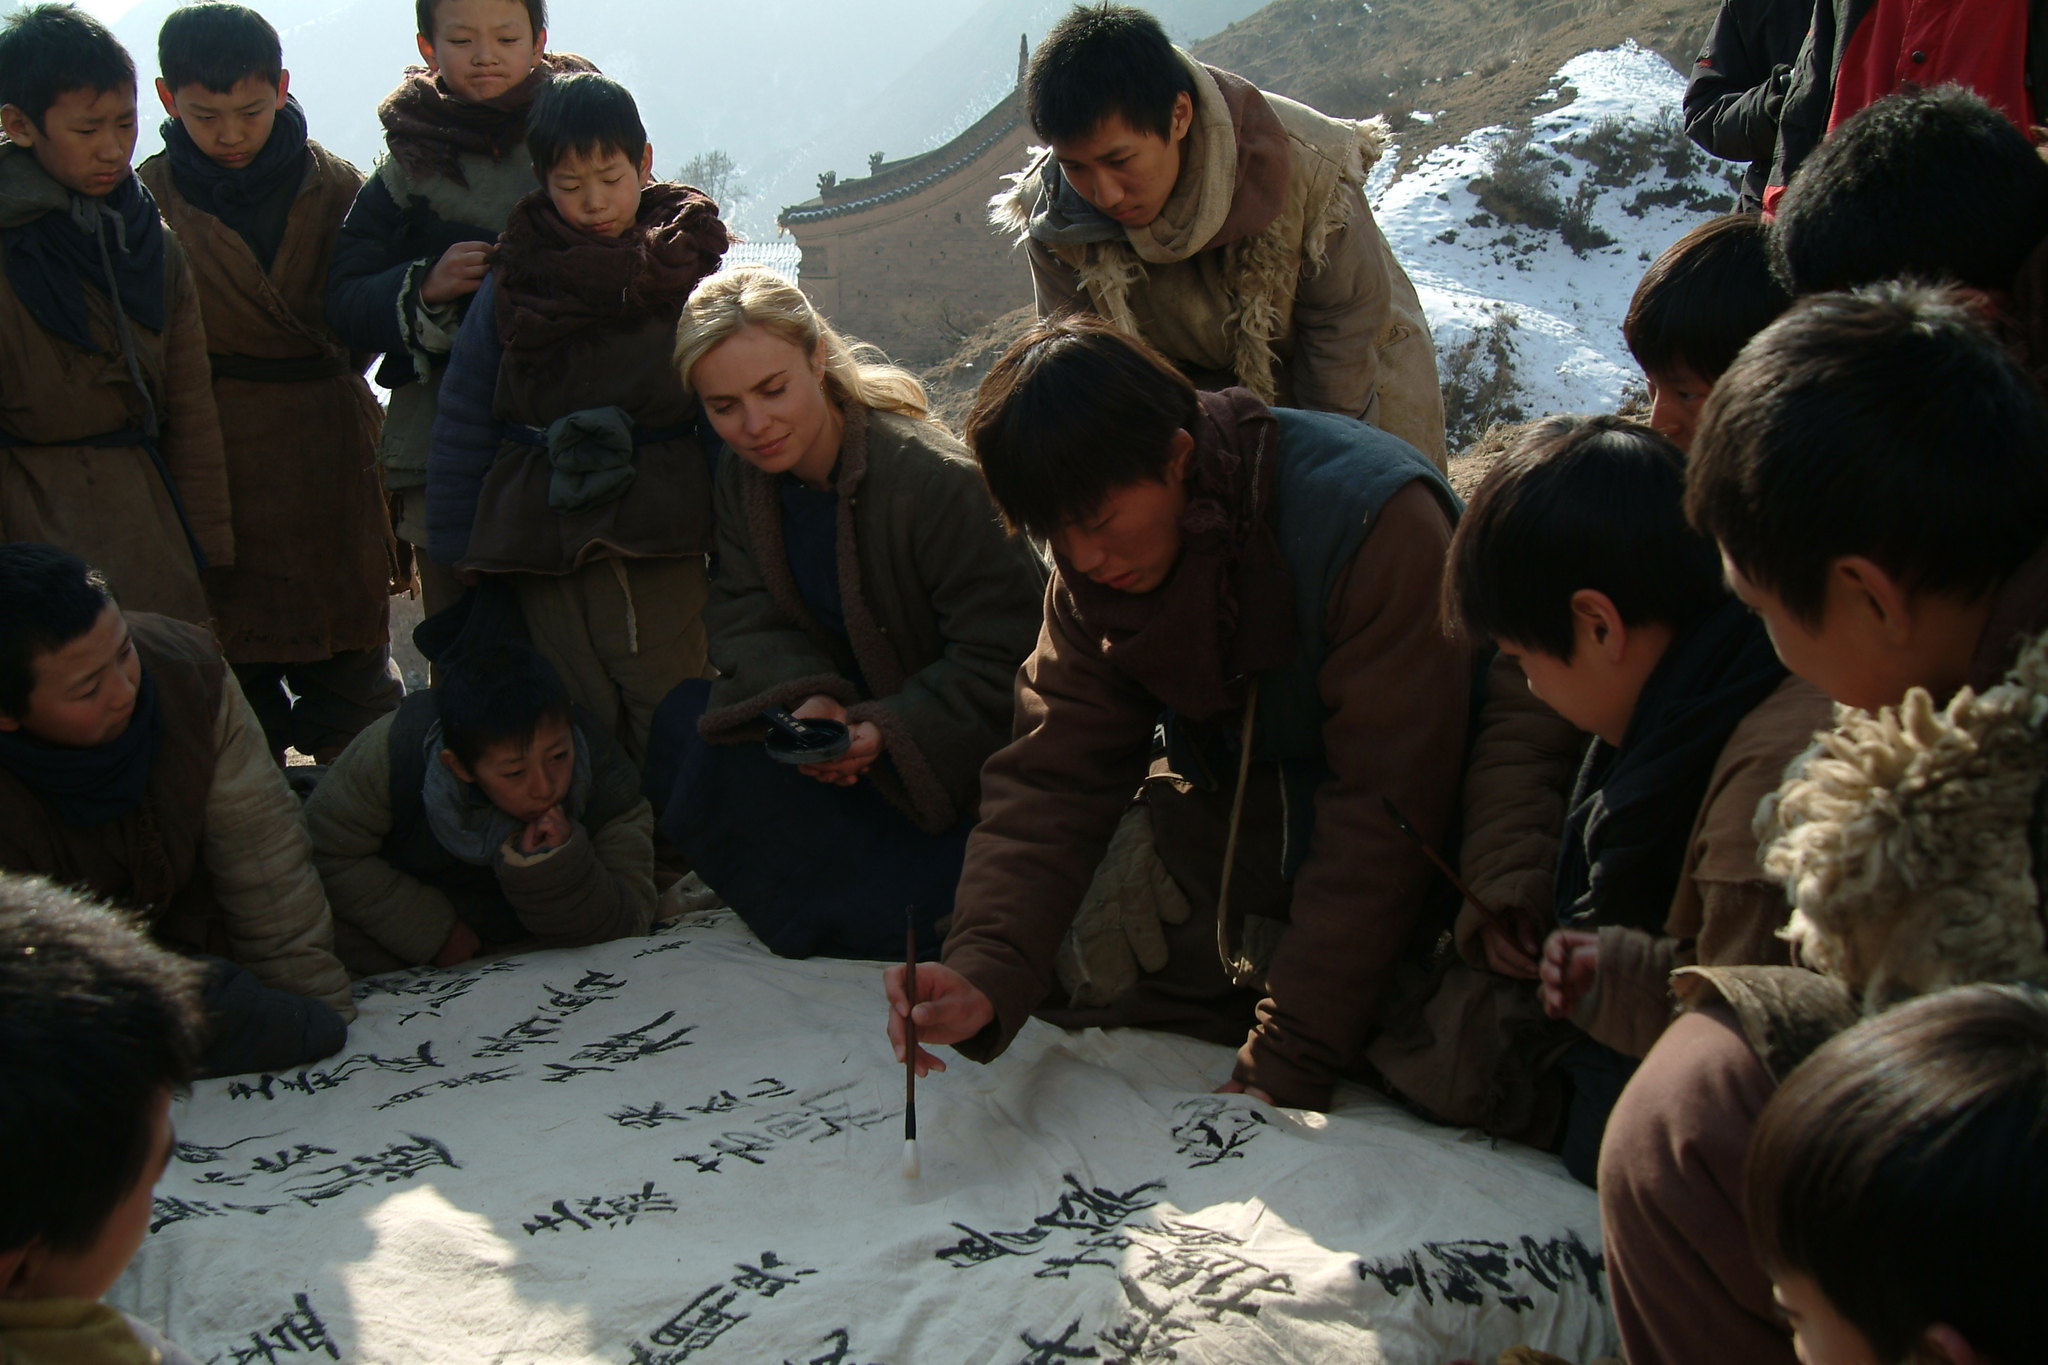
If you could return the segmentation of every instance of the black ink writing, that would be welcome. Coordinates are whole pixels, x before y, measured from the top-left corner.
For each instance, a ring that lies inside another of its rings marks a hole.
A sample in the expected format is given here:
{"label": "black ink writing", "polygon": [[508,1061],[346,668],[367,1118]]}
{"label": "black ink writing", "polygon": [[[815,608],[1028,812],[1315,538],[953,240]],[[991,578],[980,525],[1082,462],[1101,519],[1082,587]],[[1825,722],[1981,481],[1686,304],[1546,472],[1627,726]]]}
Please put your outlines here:
{"label": "black ink writing", "polygon": [[691,1045],[685,1036],[694,1031],[695,1025],[685,1025],[657,1038],[652,1035],[675,1018],[675,1011],[671,1010],[644,1024],[585,1047],[573,1055],[572,1060],[594,1062],[614,1066]]}
{"label": "black ink writing", "polygon": [[208,1164],[226,1160],[228,1151],[247,1143],[272,1140],[280,1134],[255,1135],[217,1146],[206,1146],[185,1142],[175,1143],[172,1155],[179,1161],[190,1164]]}
{"label": "black ink writing", "polygon": [[652,1130],[667,1122],[689,1122],[692,1115],[715,1116],[754,1106],[758,1100],[790,1097],[795,1091],[776,1078],[761,1078],[753,1083],[744,1095],[736,1095],[730,1090],[721,1090],[698,1104],[685,1105],[686,1112],[671,1111],[663,1101],[644,1108],[626,1108],[607,1115],[622,1127]]}
{"label": "black ink writing", "polygon": [[231,1216],[236,1213],[261,1215],[287,1206],[280,1204],[251,1205],[226,1203],[216,1204],[204,1201],[159,1196],[154,1198],[150,1233],[154,1234],[173,1224],[194,1219]]}
{"label": "black ink writing", "polygon": [[369,1071],[409,1074],[444,1066],[432,1056],[432,1042],[425,1042],[414,1053],[388,1058],[366,1053],[353,1055],[329,1068],[300,1070],[290,1074],[265,1073],[252,1082],[240,1080],[230,1082],[227,1093],[232,1100],[259,1097],[269,1102],[283,1093],[313,1094],[338,1087],[357,1075]]}
{"label": "black ink writing", "polygon": [[446,1146],[434,1139],[409,1133],[410,1141],[394,1144],[380,1152],[356,1156],[338,1165],[307,1173],[304,1183],[288,1185],[282,1190],[304,1204],[312,1205],[332,1199],[359,1187],[407,1180],[426,1170],[438,1167],[461,1168]]}
{"label": "black ink writing", "polygon": [[1064,1192],[1054,1206],[1022,1229],[985,1231],[955,1222],[963,1237],[934,1254],[958,1270],[1015,1259],[1035,1263],[1034,1279],[1068,1279],[1083,1271],[1115,1274],[1131,1311],[1127,1318],[1097,1333],[1092,1344],[1077,1341],[1078,1321],[1064,1333],[1041,1340],[1026,1335],[1027,1362],[1101,1358],[1109,1365],[1176,1360],[1178,1346],[1199,1334],[1203,1323],[1256,1318],[1268,1302],[1297,1295],[1290,1275],[1261,1265],[1245,1253],[1243,1240],[1227,1232],[1155,1213],[1162,1182],[1149,1182],[1123,1190],[1084,1184],[1067,1174]]}
{"label": "black ink writing", "polygon": [[560,1031],[561,1021],[551,1016],[541,1015],[514,1024],[498,1035],[485,1035],[482,1040],[483,1046],[471,1052],[472,1059],[481,1059],[519,1054],[529,1047],[540,1045],[553,1045],[560,1040],[550,1036]]}
{"label": "black ink writing", "polygon": [[516,960],[505,960],[477,969],[453,975],[443,970],[420,969],[412,974],[372,983],[358,983],[353,990],[353,997],[358,1001],[383,996],[397,997],[414,1003],[414,1007],[399,1016],[397,1021],[401,1026],[421,1017],[440,1019],[444,1007],[464,997],[489,975],[515,970],[522,964]]}
{"label": "black ink writing", "polygon": [[547,1007],[566,1018],[593,1004],[614,999],[628,983],[606,972],[591,970],[572,986],[566,989],[544,984],[549,997]]}
{"label": "black ink writing", "polygon": [[547,997],[546,1003],[530,1017],[514,1024],[498,1035],[484,1035],[483,1046],[471,1053],[473,1059],[516,1055],[533,1046],[553,1045],[562,1041],[555,1036],[570,1017],[591,1005],[616,998],[627,982],[607,972],[592,970],[568,988],[543,983]]}
{"label": "black ink writing", "polygon": [[824,1354],[813,1356],[802,1362],[785,1359],[782,1365],[855,1365],[850,1330],[846,1328],[838,1328],[829,1333],[819,1344],[824,1348]]}
{"label": "black ink writing", "polygon": [[689,1122],[689,1115],[672,1112],[662,1103],[658,1102],[651,1106],[637,1109],[630,1107],[608,1114],[611,1120],[623,1127],[650,1130],[657,1128],[664,1122]]}
{"label": "black ink writing", "polygon": [[[897,1117],[902,1113],[881,1108],[856,1108],[844,1093],[854,1088],[851,1082],[799,1099],[797,1108],[771,1112],[746,1129],[730,1129],[707,1141],[708,1151],[685,1152],[672,1160],[692,1165],[701,1173],[721,1173],[728,1158],[758,1166],[767,1164],[766,1155],[783,1145],[820,1142],[852,1130],[865,1130]],[[685,1106],[693,1112],[714,1116],[734,1109],[755,1107],[754,1098],[779,1098],[791,1094],[789,1088],[773,1078],[763,1078],[742,1098],[723,1090],[702,1105]]]}
{"label": "black ink writing", "polygon": [[308,1294],[294,1294],[294,1308],[268,1327],[248,1335],[246,1345],[233,1344],[223,1353],[209,1358],[209,1365],[252,1365],[259,1361],[272,1365],[282,1356],[311,1356],[323,1353],[337,1361],[342,1355],[326,1325],[311,1305]]}
{"label": "black ink writing", "polygon": [[1184,1102],[1176,1106],[1176,1112],[1187,1114],[1171,1131],[1177,1154],[1189,1158],[1189,1170],[1210,1166],[1227,1159],[1243,1159],[1245,1149],[1269,1124],[1269,1120],[1259,1111],[1220,1097],[1210,1096]]}
{"label": "black ink writing", "polygon": [[[961,1240],[934,1253],[956,1269],[972,1268],[1011,1256],[1038,1255],[1055,1229],[1101,1236],[1114,1234],[1138,1214],[1155,1206],[1156,1200],[1144,1197],[1165,1187],[1162,1182],[1151,1181],[1121,1192],[1102,1187],[1083,1186],[1071,1173],[1062,1177],[1067,1188],[1053,1208],[1033,1219],[1031,1227],[1014,1231],[982,1231],[957,1222],[952,1225],[963,1234]],[[1084,1236],[1076,1256],[1051,1258],[1038,1273],[1038,1278],[1062,1278],[1079,1265],[1114,1265],[1108,1261],[1085,1255],[1088,1250],[1110,1249],[1110,1245],[1092,1246]]]}
{"label": "black ink writing", "polygon": [[236,1172],[210,1170],[197,1177],[195,1183],[206,1185],[221,1185],[241,1187],[259,1175],[279,1175],[318,1157],[336,1155],[335,1149],[304,1143],[289,1149],[281,1149],[271,1156],[259,1156],[252,1161],[246,1171]]}
{"label": "black ink writing", "polygon": [[773,1297],[816,1270],[792,1267],[771,1250],[761,1254],[758,1265],[742,1264],[734,1266],[738,1274],[701,1292],[679,1311],[648,1334],[645,1342],[635,1340],[630,1347],[631,1365],[680,1365],[746,1320],[751,1314],[733,1311],[734,1304],[751,1302],[742,1296]]}
{"label": "black ink writing", "polygon": [[678,937],[635,952],[631,957],[638,959],[688,946],[693,940],[687,937]]}
{"label": "black ink writing", "polygon": [[1058,1362],[1100,1358],[1100,1354],[1095,1348],[1077,1343],[1073,1340],[1080,1330],[1079,1320],[1074,1320],[1057,1338],[1040,1341],[1027,1333],[1020,1333],[1020,1337],[1028,1349],[1028,1353],[1020,1359],[1019,1365],[1054,1365]]}
{"label": "black ink writing", "polygon": [[379,1111],[416,1100],[438,1091],[463,1088],[511,1079],[521,1074],[515,1067],[506,1066],[486,1071],[469,1073],[463,1076],[433,1081],[408,1091],[401,1092],[374,1106]]}
{"label": "black ink writing", "polygon": [[1567,1282],[1583,1284],[1598,1302],[1605,1299],[1603,1258],[1589,1250],[1575,1232],[1541,1243],[1526,1235],[1516,1244],[1478,1240],[1431,1242],[1392,1261],[1360,1262],[1359,1278],[1376,1280],[1389,1295],[1414,1290],[1430,1305],[1439,1299],[1473,1308],[1485,1304],[1490,1293],[1496,1302],[1518,1313],[1535,1307],[1530,1284],[1518,1282],[1514,1272],[1519,1272],[1537,1287],[1555,1296]]}
{"label": "black ink writing", "polygon": [[617,1196],[593,1196],[576,1201],[556,1200],[548,1211],[535,1215],[521,1224],[528,1235],[574,1229],[583,1231],[629,1226],[638,1218],[652,1214],[675,1212],[677,1207],[671,1196],[655,1189],[649,1180],[639,1191]]}

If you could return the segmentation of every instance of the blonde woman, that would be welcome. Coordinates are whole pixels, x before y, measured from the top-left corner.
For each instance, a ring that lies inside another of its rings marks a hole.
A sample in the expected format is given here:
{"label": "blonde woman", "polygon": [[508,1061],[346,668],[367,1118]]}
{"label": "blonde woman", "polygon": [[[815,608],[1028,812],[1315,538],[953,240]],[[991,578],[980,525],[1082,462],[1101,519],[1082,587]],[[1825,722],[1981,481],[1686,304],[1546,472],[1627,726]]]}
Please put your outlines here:
{"label": "blonde woman", "polygon": [[[1027,543],[1007,536],[969,454],[928,416],[917,378],[835,334],[796,287],[770,270],[746,265],[709,276],[696,288],[680,320],[675,364],[725,444],[716,479],[717,560],[704,620],[718,679],[679,686],[658,714],[647,778],[667,835],[776,953],[890,958],[902,953],[905,905],[912,906],[922,949],[936,949],[936,922],[949,913],[983,760],[1010,737],[1012,678],[1038,636],[1045,569]],[[766,754],[764,707],[846,723],[851,746],[835,760],[789,768]]]}

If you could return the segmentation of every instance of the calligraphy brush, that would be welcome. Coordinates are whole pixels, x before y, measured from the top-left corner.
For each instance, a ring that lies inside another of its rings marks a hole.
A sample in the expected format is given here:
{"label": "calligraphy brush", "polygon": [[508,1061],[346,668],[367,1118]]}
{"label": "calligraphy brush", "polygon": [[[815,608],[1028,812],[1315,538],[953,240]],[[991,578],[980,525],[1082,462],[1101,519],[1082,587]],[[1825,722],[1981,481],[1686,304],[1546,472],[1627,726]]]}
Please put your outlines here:
{"label": "calligraphy brush", "polygon": [[906,1089],[905,1138],[902,1172],[905,1179],[919,1179],[921,1171],[917,1142],[915,1096],[915,1059],[918,1047],[914,1011],[918,1002],[916,978],[917,974],[917,945],[913,909],[906,906],[906,959],[905,988],[909,1006],[905,1018],[905,1085]]}
{"label": "calligraphy brush", "polygon": [[1386,813],[1395,825],[1449,881],[1482,916],[1491,928],[1511,942],[1521,941],[1502,916],[1488,906],[1448,864],[1406,818],[1391,797],[1383,797]]}

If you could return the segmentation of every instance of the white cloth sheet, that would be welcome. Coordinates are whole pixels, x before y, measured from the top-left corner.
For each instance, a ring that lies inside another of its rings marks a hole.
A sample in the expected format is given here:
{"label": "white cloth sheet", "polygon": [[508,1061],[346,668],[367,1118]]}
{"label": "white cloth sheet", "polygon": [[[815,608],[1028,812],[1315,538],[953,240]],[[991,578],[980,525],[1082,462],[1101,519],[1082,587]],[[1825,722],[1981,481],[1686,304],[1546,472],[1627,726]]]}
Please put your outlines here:
{"label": "white cloth sheet", "polygon": [[725,910],[597,948],[528,954],[477,969],[399,973],[359,984],[361,1013],[344,1054],[297,1072],[204,1082],[174,1109],[179,1141],[158,1192],[154,1232],[111,1298],[202,1359],[233,1365],[483,1362],[788,1362],[792,1365],[928,1365],[935,1362],[1439,1362],[1529,1343],[1580,1362],[1613,1350],[1594,1199],[1547,1156],[1432,1127],[1355,1090],[1327,1117],[1207,1093],[1229,1073],[1227,1049],[1141,1031],[1068,1033],[1034,1022],[993,1066],[960,1061],[917,1086],[922,1179],[902,1178],[904,1076],[887,1048],[877,965],[775,959]]}

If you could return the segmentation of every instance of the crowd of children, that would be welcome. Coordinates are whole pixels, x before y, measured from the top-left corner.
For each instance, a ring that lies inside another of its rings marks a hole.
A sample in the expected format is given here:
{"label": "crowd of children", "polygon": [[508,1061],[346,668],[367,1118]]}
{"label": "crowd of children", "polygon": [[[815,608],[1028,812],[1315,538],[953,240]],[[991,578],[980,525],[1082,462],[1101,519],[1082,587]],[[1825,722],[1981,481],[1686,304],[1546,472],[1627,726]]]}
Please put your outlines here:
{"label": "crowd of children", "polygon": [[[1044,140],[992,219],[1026,246],[1041,318],[989,371],[958,437],[933,419],[920,381],[834,330],[794,284],[760,267],[719,268],[732,237],[702,191],[662,181],[632,96],[582,58],[548,51],[545,0],[416,0],[421,61],[380,108],[389,153],[367,179],[309,138],[274,29],[242,4],[200,0],[171,12],[158,44],[166,150],[135,169],[137,73],[107,30],[65,2],[0,19],[0,1135],[15,1163],[0,1221],[0,1359],[185,1359],[97,1301],[135,1250],[168,1146],[168,1098],[195,1077],[300,1065],[343,1045],[353,975],[644,934],[685,865],[779,954],[893,957],[908,904],[925,966],[884,971],[888,1036],[919,1072],[998,1057],[1025,1022],[1171,1028],[1238,1048],[1220,1091],[1311,1109],[1360,1079],[1431,1117],[1549,1148],[1600,1196],[1612,1308],[1629,1362],[2016,1365],[2048,1332],[2033,1284],[2048,1261],[2048,844],[2048,165],[2025,132],[2032,87],[1877,89],[1899,18],[1844,2],[1799,45],[1777,16],[1723,14],[1687,105],[1775,211],[1702,222],[1651,264],[1620,327],[1648,382],[1639,415],[1549,416],[1512,431],[1467,505],[1451,490],[1428,326],[1361,190],[1384,129],[1330,118],[1188,57],[1141,10],[1077,6],[1032,58],[1026,111]],[[388,592],[418,582],[436,685],[406,696],[390,659]],[[1953,33],[1934,63],[1947,75],[2005,67]]]}

